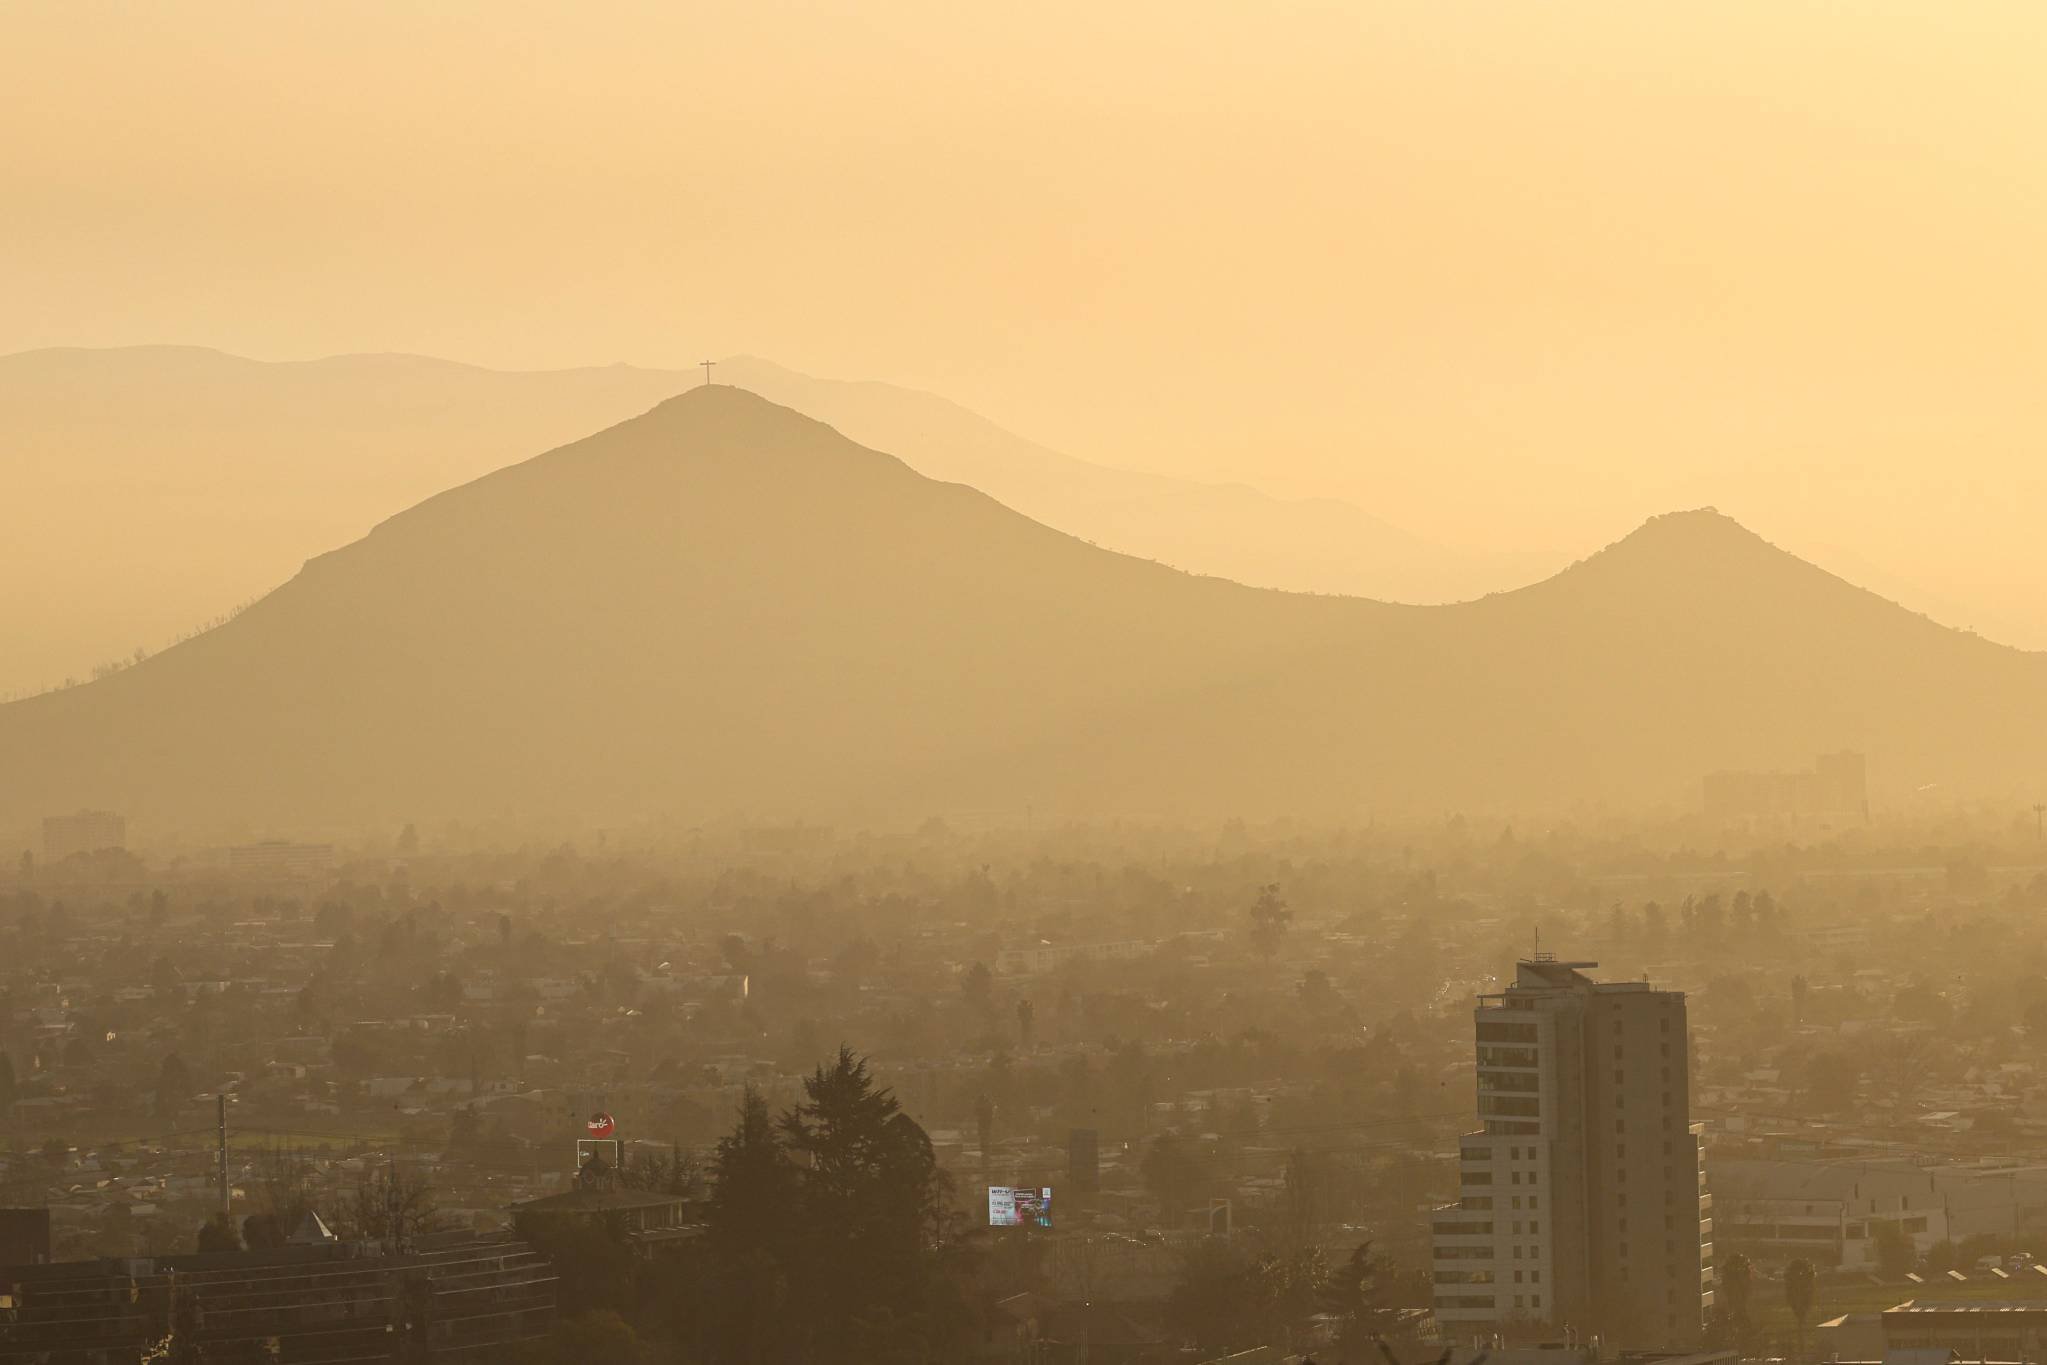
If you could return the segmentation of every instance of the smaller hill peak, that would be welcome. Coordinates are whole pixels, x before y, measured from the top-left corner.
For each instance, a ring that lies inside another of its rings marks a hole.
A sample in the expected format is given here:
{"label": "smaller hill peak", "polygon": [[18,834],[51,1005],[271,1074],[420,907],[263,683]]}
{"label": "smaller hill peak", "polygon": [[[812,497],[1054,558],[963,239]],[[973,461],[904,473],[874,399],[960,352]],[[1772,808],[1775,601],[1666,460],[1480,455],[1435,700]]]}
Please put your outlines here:
{"label": "smaller hill peak", "polygon": [[1754,533],[1738,521],[1712,506],[1703,507],[1682,509],[1651,516],[1628,538],[1641,537],[1693,536],[1706,535],[1734,535],[1753,538]]}
{"label": "smaller hill peak", "polygon": [[1580,561],[1546,583],[1565,585],[1626,582],[1630,590],[1652,591],[1711,578],[1723,581],[1735,570],[1748,577],[1778,578],[1789,571],[1812,567],[1711,506],[1653,515],[1626,536]]}

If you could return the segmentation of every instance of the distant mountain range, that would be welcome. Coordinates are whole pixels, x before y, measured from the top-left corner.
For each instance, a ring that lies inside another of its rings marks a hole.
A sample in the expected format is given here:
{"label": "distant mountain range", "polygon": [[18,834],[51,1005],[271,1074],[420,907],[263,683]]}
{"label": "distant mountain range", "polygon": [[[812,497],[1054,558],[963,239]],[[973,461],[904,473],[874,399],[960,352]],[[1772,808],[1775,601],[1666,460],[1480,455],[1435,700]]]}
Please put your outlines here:
{"label": "distant mountain range", "polygon": [[2037,722],[2047,660],[1941,627],[1783,553],[1711,510],[1671,514],[1535,586],[1460,605],[1421,607],[1257,589],[1116,554],[1041,524],[971,488],[935,480],[760,395],[721,385],[688,391],[609,429],[429,498],[305,569],[229,623],[98,682],[0,707],[0,829],[79,805],[120,809],[155,832],[270,832],[448,817],[582,825],[665,817],[887,819],[969,808],[1117,816],[1328,815],[1678,801],[1708,769],[1799,766],[1822,750],[1865,750],[1880,792],[1940,781],[1953,791],[2012,793],[2047,766],[2047,732]]}
{"label": "distant mountain range", "polygon": [[1114,468],[1074,458],[1014,435],[943,397],[886,384],[816,379],[752,357],[736,357],[718,366],[718,377],[826,422],[854,440],[891,452],[929,477],[970,485],[1036,520],[1107,548],[1244,584],[1410,603],[1461,601],[1525,584],[1561,568],[1565,556],[1528,552],[1467,553],[1446,548],[1376,518],[1354,504],[1332,499],[1280,499],[1241,484],[1215,484]]}
{"label": "distant mountain range", "polygon": [[[0,579],[44,585],[42,590],[0,596],[0,695],[40,688],[166,641],[285,581],[310,557],[351,541],[385,517],[442,490],[620,420],[701,382],[701,374],[617,366],[514,374],[410,355],[358,355],[289,363],[260,362],[193,347],[40,350],[0,357],[0,485],[36,511],[0,541]],[[1065,456],[1011,434],[940,397],[888,385],[821,380],[744,356],[723,362],[716,375],[823,420],[937,478],[968,483],[1033,518],[1109,548],[1256,585],[1423,602],[1454,600],[1531,581],[1562,562],[1542,555],[1460,555],[1404,533],[1343,502],[1278,500],[1241,485],[1211,485],[1108,468]]]}

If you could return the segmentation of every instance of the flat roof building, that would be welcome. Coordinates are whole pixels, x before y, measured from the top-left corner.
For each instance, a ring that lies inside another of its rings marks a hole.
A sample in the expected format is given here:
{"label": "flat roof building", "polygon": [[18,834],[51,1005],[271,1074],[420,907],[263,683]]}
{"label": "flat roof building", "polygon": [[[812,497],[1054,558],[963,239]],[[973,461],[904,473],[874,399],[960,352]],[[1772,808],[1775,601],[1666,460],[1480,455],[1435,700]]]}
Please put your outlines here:
{"label": "flat roof building", "polygon": [[255,844],[230,847],[227,851],[228,867],[236,876],[273,881],[300,881],[316,879],[331,871],[334,865],[334,848],[330,845],[271,840]]}
{"label": "flat roof building", "polygon": [[2002,1302],[1998,1301],[1926,1302],[1910,1299],[1885,1311],[1882,1317],[1887,1353],[1903,1350],[1925,1349],[1953,1351],[1968,1361],[2038,1361],[2047,1350],[2047,1301]]}
{"label": "flat roof building", "polygon": [[126,847],[126,823],[124,815],[108,811],[82,810],[71,814],[47,816],[42,821],[43,856],[46,862],[55,863],[75,854],[96,852],[106,849],[122,849]]}
{"label": "flat roof building", "polygon": [[1620,1347],[1693,1348],[1700,1343],[1712,1296],[1710,1201],[1700,1163],[1700,1131],[1689,1120],[1687,1020],[1683,993],[1654,990],[1645,982],[1597,982],[1582,973],[1596,963],[1564,963],[1541,954],[1518,963],[1514,984],[1504,992],[1480,997],[1474,1012],[1479,1130],[1460,1138],[1460,1199],[1432,1213],[1434,1308],[1446,1337],[1542,1322]]}
{"label": "flat roof building", "polygon": [[399,1255],[383,1244],[331,1242],[261,1251],[113,1259],[4,1268],[13,1309],[0,1317],[0,1362],[63,1359],[139,1362],[170,1333],[189,1334],[202,1359],[494,1362],[504,1360],[519,1344],[546,1336],[556,1313],[556,1277],[552,1266],[522,1241],[449,1235],[424,1238]]}

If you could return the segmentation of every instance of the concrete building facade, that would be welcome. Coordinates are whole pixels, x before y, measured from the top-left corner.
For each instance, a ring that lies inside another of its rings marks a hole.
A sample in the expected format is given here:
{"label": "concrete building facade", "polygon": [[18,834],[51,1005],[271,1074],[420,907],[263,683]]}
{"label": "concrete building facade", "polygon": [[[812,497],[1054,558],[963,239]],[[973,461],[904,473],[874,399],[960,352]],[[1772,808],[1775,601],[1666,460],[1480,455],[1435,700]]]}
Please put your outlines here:
{"label": "concrete building facade", "polygon": [[47,816],[42,821],[43,856],[46,862],[55,863],[75,854],[88,854],[107,849],[125,849],[127,835],[125,817],[115,812],[92,810],[81,810],[72,814]]}
{"label": "concrete building facade", "polygon": [[1689,1348],[1699,1344],[1712,1299],[1710,1202],[1701,1168],[1699,1131],[1689,1120],[1688,1034],[1684,995],[1638,982],[1597,982],[1583,973],[1595,963],[1562,963],[1541,954],[1519,963],[1510,989],[1480,998],[1474,1012],[1479,1130],[1460,1138],[1460,1199],[1432,1213],[1435,1311],[1446,1337],[1542,1323],[1624,1347]]}

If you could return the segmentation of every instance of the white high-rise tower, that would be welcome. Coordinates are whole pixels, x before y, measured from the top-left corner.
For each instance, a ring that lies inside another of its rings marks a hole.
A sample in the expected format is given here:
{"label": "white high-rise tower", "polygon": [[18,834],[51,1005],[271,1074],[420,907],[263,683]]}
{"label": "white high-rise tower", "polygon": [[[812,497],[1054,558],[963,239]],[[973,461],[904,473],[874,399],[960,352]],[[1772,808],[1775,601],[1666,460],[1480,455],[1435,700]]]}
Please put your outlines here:
{"label": "white high-rise tower", "polygon": [[1460,1138],[1460,1200],[1432,1212],[1435,1313],[1446,1336],[1488,1332],[1517,1323],[1538,1324],[1624,1347],[1690,1347],[1699,1344],[1713,1299],[1710,1206],[1701,1165],[1699,1131],[1689,1120],[1687,1020],[1683,993],[1654,990],[1645,982],[1597,982],[1582,973],[1596,963],[1561,963],[1541,954],[1519,963],[1512,987],[1480,998],[1475,1010],[1479,1131]]}

